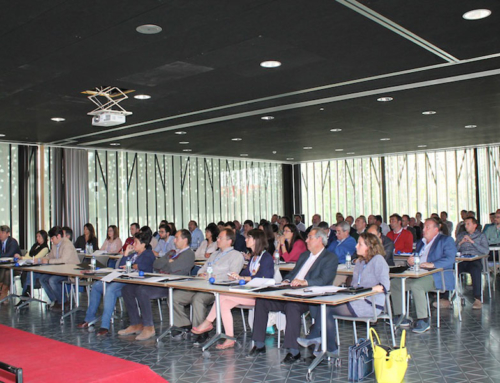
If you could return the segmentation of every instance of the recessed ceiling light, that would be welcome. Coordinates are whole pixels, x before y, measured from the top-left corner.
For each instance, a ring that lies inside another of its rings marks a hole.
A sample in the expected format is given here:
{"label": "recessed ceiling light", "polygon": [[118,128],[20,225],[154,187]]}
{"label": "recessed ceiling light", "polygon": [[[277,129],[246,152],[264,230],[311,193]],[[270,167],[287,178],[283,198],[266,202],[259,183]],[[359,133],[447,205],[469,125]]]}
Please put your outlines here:
{"label": "recessed ceiling light", "polygon": [[389,102],[393,100],[393,98],[391,97],[381,97],[377,99],[377,101],[382,102]]}
{"label": "recessed ceiling light", "polygon": [[305,150],[311,150],[312,148],[313,147],[306,146],[302,148]]}
{"label": "recessed ceiling light", "polygon": [[347,155],[351,155],[355,154],[355,152],[348,152]]}
{"label": "recessed ceiling light", "polygon": [[331,132],[339,132],[343,130],[339,128],[333,128],[335,129],[330,129]]}
{"label": "recessed ceiling light", "polygon": [[273,151],[272,154],[277,154],[277,151]]}
{"label": "recessed ceiling light", "polygon": [[323,111],[324,111],[324,108],[321,108],[318,110]]}
{"label": "recessed ceiling light", "polygon": [[151,24],[146,24],[144,25],[138,26],[136,29],[136,31],[142,34],[156,34],[161,32],[162,30],[163,29],[159,26]]}
{"label": "recessed ceiling light", "polygon": [[344,150],[345,149],[335,149],[335,151],[340,152]]}
{"label": "recessed ceiling light", "polygon": [[427,147],[427,145],[418,145],[419,148],[423,148]]}
{"label": "recessed ceiling light", "polygon": [[467,20],[477,20],[485,18],[491,15],[491,11],[487,9],[475,9],[464,13],[462,17]]}
{"label": "recessed ceiling light", "polygon": [[183,152],[190,152],[193,150],[191,149],[183,149]]}
{"label": "recessed ceiling light", "polygon": [[295,159],[291,157],[285,159],[289,161],[293,160]]}
{"label": "recessed ceiling light", "polygon": [[275,118],[272,116],[264,116],[260,118],[263,120],[268,120],[266,121],[272,120]]}
{"label": "recessed ceiling light", "polygon": [[477,127],[477,125],[466,125],[465,128],[468,129],[473,129]]}
{"label": "recessed ceiling light", "polygon": [[264,61],[260,63],[260,66],[264,68],[276,68],[281,66],[281,62],[273,60],[267,60],[269,61]]}
{"label": "recessed ceiling light", "polygon": [[134,96],[135,99],[144,100],[149,99],[152,97],[149,95],[143,94],[139,94]]}
{"label": "recessed ceiling light", "polygon": [[240,154],[240,156],[245,157],[249,156],[247,155],[249,154]]}
{"label": "recessed ceiling light", "polygon": [[53,117],[55,118],[51,118],[51,120],[57,122],[61,122],[65,121],[65,118],[57,117]]}
{"label": "recessed ceiling light", "polygon": [[424,115],[433,115],[437,113],[436,111],[425,111],[421,113]]}
{"label": "recessed ceiling light", "polygon": [[242,138],[232,138],[232,141],[242,141]]}
{"label": "recessed ceiling light", "polygon": [[178,143],[184,145],[186,144],[189,144],[189,142],[185,141],[181,142]]}
{"label": "recessed ceiling light", "polygon": [[389,138],[382,138],[379,140],[384,141],[388,141],[391,139]]}
{"label": "recessed ceiling light", "polygon": [[110,146],[120,146],[120,143],[110,143]]}
{"label": "recessed ceiling light", "polygon": [[3,134],[0,134],[0,137],[5,137],[7,135]]}
{"label": "recessed ceiling light", "polygon": [[176,131],[175,134],[179,135],[183,135],[187,133],[188,132],[182,131]]}

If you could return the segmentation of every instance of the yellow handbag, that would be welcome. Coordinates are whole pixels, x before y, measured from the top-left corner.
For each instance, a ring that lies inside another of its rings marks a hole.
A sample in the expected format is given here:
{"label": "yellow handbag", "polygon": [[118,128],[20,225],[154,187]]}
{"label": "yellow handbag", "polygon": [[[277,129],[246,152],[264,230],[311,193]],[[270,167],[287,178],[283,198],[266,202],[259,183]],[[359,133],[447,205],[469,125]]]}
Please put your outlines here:
{"label": "yellow handbag", "polygon": [[[407,368],[410,357],[405,346],[406,330],[402,332],[400,347],[393,348],[381,344],[378,334],[373,328],[370,328],[370,339],[372,343],[375,375],[378,383],[399,383],[403,381]],[[377,343],[373,342],[375,337]]]}

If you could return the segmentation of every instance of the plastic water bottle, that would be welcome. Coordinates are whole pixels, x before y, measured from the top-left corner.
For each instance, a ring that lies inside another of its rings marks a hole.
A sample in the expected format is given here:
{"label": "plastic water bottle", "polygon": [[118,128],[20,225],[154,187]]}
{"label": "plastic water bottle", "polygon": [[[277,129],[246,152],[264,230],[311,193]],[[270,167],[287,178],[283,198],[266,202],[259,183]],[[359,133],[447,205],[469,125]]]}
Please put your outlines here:
{"label": "plastic water bottle", "polygon": [[91,270],[94,271],[95,271],[96,267],[96,260],[95,256],[92,256],[90,264],[91,266]]}
{"label": "plastic water bottle", "polygon": [[213,269],[212,264],[212,262],[208,262],[207,270],[208,278],[208,279],[212,278]]}
{"label": "plastic water bottle", "polygon": [[420,271],[420,262],[421,260],[419,255],[415,255],[414,260],[414,271],[416,272]]}
{"label": "plastic water bottle", "polygon": [[351,254],[348,252],[346,255],[346,267],[347,269],[351,269]]}
{"label": "plastic water bottle", "polygon": [[89,252],[89,254],[93,254],[94,251],[93,246],[92,244],[88,244]]}
{"label": "plastic water bottle", "polygon": [[132,267],[132,261],[129,259],[127,259],[126,262],[126,274],[131,273]]}
{"label": "plastic water bottle", "polygon": [[273,258],[274,256],[274,261],[276,265],[279,265],[280,260],[280,256],[278,248],[274,253]]}

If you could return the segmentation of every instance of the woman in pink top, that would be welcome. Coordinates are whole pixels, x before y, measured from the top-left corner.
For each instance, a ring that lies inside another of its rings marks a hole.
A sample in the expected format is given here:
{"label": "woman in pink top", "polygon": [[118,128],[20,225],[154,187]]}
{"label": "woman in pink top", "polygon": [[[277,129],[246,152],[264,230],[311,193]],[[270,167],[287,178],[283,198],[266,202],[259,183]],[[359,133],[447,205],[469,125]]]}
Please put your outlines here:
{"label": "woman in pink top", "polygon": [[117,226],[111,224],[108,228],[107,233],[107,237],[102,246],[100,250],[104,250],[108,253],[119,253],[122,247],[122,242],[120,238],[119,237],[119,232]]}
{"label": "woman in pink top", "polygon": [[300,233],[295,224],[288,224],[284,226],[283,235],[279,237],[279,250],[280,258],[284,259],[287,262],[296,262],[301,254],[307,250],[305,242],[301,238]]}

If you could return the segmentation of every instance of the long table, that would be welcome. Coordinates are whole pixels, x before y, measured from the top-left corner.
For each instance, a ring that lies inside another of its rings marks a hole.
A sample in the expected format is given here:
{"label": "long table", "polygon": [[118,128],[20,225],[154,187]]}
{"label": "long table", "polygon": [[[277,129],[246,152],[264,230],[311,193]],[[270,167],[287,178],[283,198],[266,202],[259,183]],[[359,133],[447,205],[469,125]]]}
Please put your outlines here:
{"label": "long table", "polygon": [[[337,305],[374,295],[372,291],[353,295],[341,294],[330,296],[311,298],[297,298],[284,296],[284,291],[262,292],[241,292],[232,290],[227,286],[212,285],[207,280],[198,278],[190,278],[184,281],[150,282],[145,279],[120,279],[119,282],[163,287],[168,288],[170,324],[169,332],[173,327],[173,290],[178,289],[189,290],[193,291],[213,293],[215,297],[216,311],[216,335],[203,345],[202,350],[204,352],[212,345],[220,339],[226,337],[222,332],[221,316],[220,309],[220,294],[236,295],[255,298],[282,300],[300,302],[310,304],[317,304],[321,306],[322,326],[321,332],[322,342],[322,351],[320,355],[314,359],[308,369],[308,379],[310,378],[313,370],[326,358],[330,357],[327,351],[326,308],[327,305]],[[63,265],[50,265],[26,267],[19,267],[2,265],[13,270],[21,270],[33,273],[42,273],[67,276],[75,278],[75,285],[78,290],[78,280],[83,277],[97,280],[102,279],[103,275],[94,275],[82,274],[80,270],[76,270],[76,265],[61,264]],[[61,318],[61,324],[65,317],[74,313],[79,309],[79,300],[77,295],[75,309],[65,314]],[[178,275],[174,276],[163,274],[156,274],[165,278],[174,277],[178,278]],[[156,339],[158,343],[167,332],[166,332]]]}

